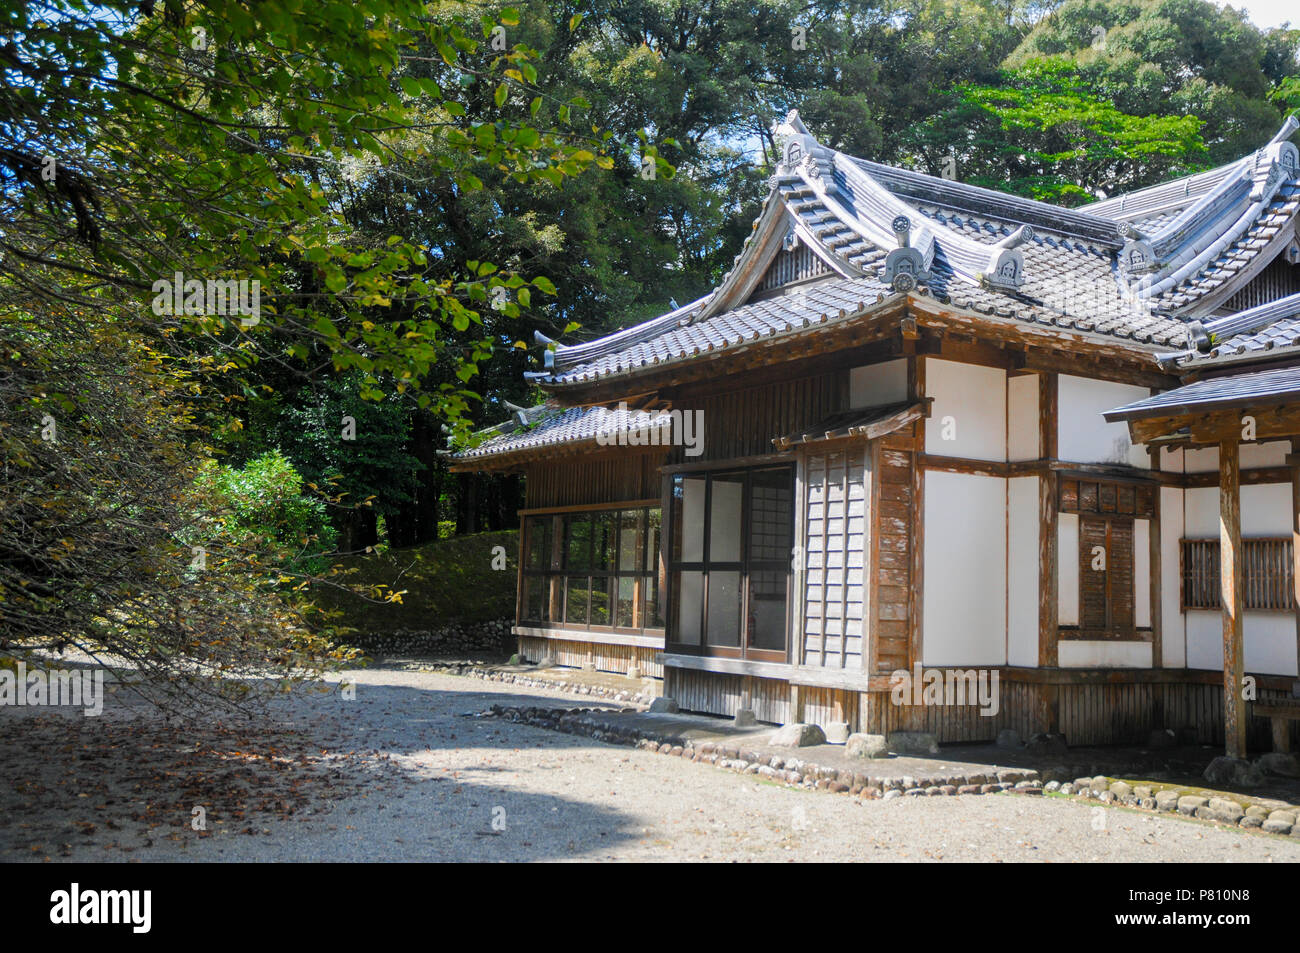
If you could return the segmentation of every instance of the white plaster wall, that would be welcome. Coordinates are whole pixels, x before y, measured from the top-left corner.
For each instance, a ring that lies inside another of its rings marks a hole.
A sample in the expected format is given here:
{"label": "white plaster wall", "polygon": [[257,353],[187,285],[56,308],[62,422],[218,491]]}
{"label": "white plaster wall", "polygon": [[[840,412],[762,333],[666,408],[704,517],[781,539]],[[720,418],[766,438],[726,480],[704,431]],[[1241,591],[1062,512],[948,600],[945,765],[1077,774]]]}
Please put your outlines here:
{"label": "white plaster wall", "polygon": [[1183,452],[1184,472],[1192,473],[1218,471],[1217,449],[1213,447],[1188,449]]}
{"label": "white plaster wall", "polygon": [[1007,377],[1007,459],[1011,461],[1034,460],[1041,456],[1039,434],[1039,376],[1034,374]]}
{"label": "white plaster wall", "polygon": [[1058,620],[1060,625],[1077,625],[1079,621],[1079,569],[1078,558],[1079,536],[1079,518],[1077,514],[1063,514],[1058,515]]}
{"label": "white plaster wall", "polygon": [[[1290,535],[1290,516],[1291,492],[1289,484],[1262,484],[1241,487],[1241,531],[1244,538]],[[1217,486],[1187,489],[1185,503],[1186,537],[1194,539],[1218,539],[1220,534],[1219,517],[1219,490]]]}
{"label": "white plaster wall", "polygon": [[[1264,443],[1244,443],[1240,445],[1240,467],[1244,469],[1283,466],[1290,450],[1289,441],[1273,441]],[[1216,447],[1203,447],[1183,451],[1182,456],[1188,473],[1218,472],[1218,451]]]}
{"label": "white plaster wall", "polygon": [[[1297,676],[1295,617],[1291,612],[1246,612],[1243,621],[1243,635],[1245,666],[1248,673]],[[1221,671],[1223,666],[1222,615],[1217,611],[1195,610],[1187,613],[1188,649],[1188,668]]]}
{"label": "white plaster wall", "polygon": [[[1290,514],[1291,500],[1291,484],[1262,484],[1241,487],[1241,517],[1243,537],[1260,536],[1291,536]],[[1217,489],[1213,491],[1217,498]]]}
{"label": "white plaster wall", "polygon": [[1007,602],[1008,606],[1007,644],[1008,664],[1036,667],[1038,662],[1039,560],[1039,518],[1038,507],[1039,479],[1034,477],[1008,479],[1007,499],[1008,503]]}
{"label": "white plaster wall", "polygon": [[1151,623],[1150,602],[1150,520],[1134,519],[1134,570],[1133,574],[1134,594],[1135,626],[1139,628],[1149,627]]}
{"label": "white plaster wall", "polygon": [[1006,480],[999,478],[931,471],[925,474],[924,506],[925,516],[923,659],[924,665],[998,665],[1006,662]]}
{"label": "white plaster wall", "polygon": [[1297,676],[1296,624],[1294,614],[1287,612],[1246,612],[1243,622],[1245,667],[1248,672],[1255,673]]}
{"label": "white plaster wall", "polygon": [[1058,379],[1058,451],[1061,459],[1075,462],[1128,464],[1138,467],[1149,468],[1149,458],[1145,448],[1133,446],[1129,439],[1127,422],[1107,423],[1101,415],[1105,411],[1148,397],[1150,393],[1148,388],[1083,378],[1061,374]]}
{"label": "white plaster wall", "polygon": [[1215,611],[1194,610],[1187,613],[1187,668],[1192,669],[1201,669],[1222,670],[1223,664],[1221,613]]}
{"label": "white plaster wall", "polygon": [[1152,648],[1151,643],[1139,642],[1061,640],[1058,647],[1059,665],[1063,667],[1151,668]]}
{"label": "white plaster wall", "polygon": [[1271,441],[1273,442],[1244,444],[1240,445],[1240,465],[1242,469],[1283,466],[1290,449],[1289,441]]}
{"label": "white plaster wall", "polygon": [[857,408],[879,406],[906,401],[908,394],[908,366],[906,358],[865,366],[851,368],[849,372],[850,408]]}
{"label": "white plaster wall", "polygon": [[1180,608],[1180,541],[1183,536],[1183,489],[1162,487],[1160,491],[1161,569],[1162,629],[1162,658],[1164,667],[1183,667],[1186,663],[1186,620]]}
{"label": "white plaster wall", "polygon": [[926,427],[926,451],[931,454],[999,461],[1006,460],[1007,434],[1005,370],[927,358],[925,374],[926,395],[933,398],[931,415]]}

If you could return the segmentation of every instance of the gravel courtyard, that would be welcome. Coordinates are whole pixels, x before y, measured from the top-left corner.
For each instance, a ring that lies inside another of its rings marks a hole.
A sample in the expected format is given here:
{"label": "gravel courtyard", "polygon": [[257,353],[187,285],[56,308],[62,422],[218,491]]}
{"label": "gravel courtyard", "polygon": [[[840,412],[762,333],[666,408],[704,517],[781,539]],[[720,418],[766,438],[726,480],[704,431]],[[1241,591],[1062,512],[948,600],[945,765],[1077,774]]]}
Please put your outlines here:
{"label": "gravel courtyard", "polygon": [[1207,823],[1052,798],[999,795],[860,801],[850,797],[780,787],[725,770],[476,715],[493,703],[577,705],[570,696],[448,676],[380,669],[355,673],[355,700],[330,692],[298,692],[275,703],[267,723],[251,730],[228,719],[177,731],[124,693],[111,696],[101,719],[53,709],[0,708],[0,860],[390,861],[1006,861],[1267,862],[1300,860],[1300,840],[1221,829]]}

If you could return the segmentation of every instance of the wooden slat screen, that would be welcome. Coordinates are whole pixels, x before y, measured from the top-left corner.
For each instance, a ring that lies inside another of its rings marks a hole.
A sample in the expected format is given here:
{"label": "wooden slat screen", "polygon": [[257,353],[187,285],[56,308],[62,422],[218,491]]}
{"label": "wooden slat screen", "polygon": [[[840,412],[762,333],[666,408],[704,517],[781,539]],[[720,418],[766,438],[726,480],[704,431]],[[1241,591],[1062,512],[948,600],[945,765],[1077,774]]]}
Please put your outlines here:
{"label": "wooden slat screen", "polygon": [[[1245,583],[1245,606],[1247,610],[1290,611],[1295,609],[1292,540],[1287,537],[1242,540]],[[1219,540],[1183,539],[1181,543],[1180,571],[1181,579],[1180,601],[1183,609],[1219,609],[1221,605]]]}
{"label": "wooden slat screen", "polygon": [[1093,570],[1094,550],[1098,546],[1105,554],[1107,550],[1107,521],[1100,519],[1080,518],[1080,587],[1079,624],[1082,629],[1102,629],[1107,627],[1107,588],[1108,572]]}
{"label": "wooden slat screen", "polygon": [[[1134,538],[1134,521],[1126,517],[1089,516],[1081,514],[1079,518],[1079,572],[1080,588],[1078,629],[1080,636],[1103,638],[1129,638],[1135,633]],[[1099,498],[1107,489],[1107,484],[1099,486]]]}

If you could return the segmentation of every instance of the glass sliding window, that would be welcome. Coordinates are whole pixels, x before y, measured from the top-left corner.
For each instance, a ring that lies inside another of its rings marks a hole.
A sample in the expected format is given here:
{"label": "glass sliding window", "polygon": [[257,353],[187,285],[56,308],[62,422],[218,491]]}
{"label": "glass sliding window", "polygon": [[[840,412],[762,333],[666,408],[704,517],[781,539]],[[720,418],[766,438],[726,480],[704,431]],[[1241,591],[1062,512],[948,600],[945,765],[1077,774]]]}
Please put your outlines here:
{"label": "glass sliding window", "polygon": [[550,590],[554,519],[550,516],[533,516],[525,519],[523,531],[525,535],[525,557],[523,571],[523,592],[520,610],[521,621],[550,622]]}
{"label": "glass sliding window", "polygon": [[787,627],[794,507],[793,474],[789,467],[753,471],[751,475],[747,533],[748,543],[747,567],[748,587],[746,595],[746,642],[749,655],[784,660],[786,647],[785,635]]}
{"label": "glass sliding window", "polygon": [[791,549],[793,542],[793,467],[785,466],[704,474],[679,474],[673,478],[669,575],[673,586],[673,617],[667,641],[688,651],[778,661],[786,659]]}
{"label": "glass sliding window", "polygon": [[641,632],[662,630],[657,585],[660,509],[637,507],[546,515],[527,515],[523,522],[525,560],[519,618],[521,624],[545,623],[564,628]]}

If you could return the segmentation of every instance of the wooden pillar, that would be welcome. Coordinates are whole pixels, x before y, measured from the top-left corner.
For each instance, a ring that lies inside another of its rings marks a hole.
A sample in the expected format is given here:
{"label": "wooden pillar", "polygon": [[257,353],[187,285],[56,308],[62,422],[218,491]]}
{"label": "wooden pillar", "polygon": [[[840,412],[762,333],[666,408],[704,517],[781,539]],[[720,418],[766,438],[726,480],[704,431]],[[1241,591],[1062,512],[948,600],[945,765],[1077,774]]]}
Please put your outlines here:
{"label": "wooden pillar", "polygon": [[[1039,379],[1039,441],[1041,458],[1045,465],[1039,478],[1039,616],[1038,623],[1039,639],[1038,668],[1055,668],[1059,666],[1059,613],[1058,590],[1059,581],[1058,474],[1052,467],[1058,455],[1058,379],[1056,373],[1043,373]],[[1038,717],[1043,731],[1059,731],[1059,707],[1058,688],[1054,685],[1045,685],[1039,700],[1040,710]]]}
{"label": "wooden pillar", "polygon": [[1239,444],[1235,436],[1219,443],[1221,600],[1222,610],[1224,661],[1224,710],[1226,754],[1230,757],[1243,759],[1246,755],[1246,713],[1242,693],[1244,669],[1243,634],[1244,583],[1240,515],[1240,461]]}
{"label": "wooden pillar", "polygon": [[1300,438],[1291,438],[1292,453],[1287,456],[1285,461],[1291,469],[1292,511],[1291,517],[1293,550],[1293,582],[1296,606],[1295,613],[1296,633],[1297,671],[1300,672]]}
{"label": "wooden pillar", "polygon": [[[1152,632],[1152,668],[1163,667],[1162,630],[1162,593],[1161,484],[1153,486],[1153,505],[1152,516],[1149,522],[1149,585],[1150,621]],[[1160,471],[1161,451],[1158,446],[1150,449],[1152,472]]]}
{"label": "wooden pillar", "polygon": [[564,579],[559,573],[563,566],[564,544],[564,516],[556,514],[552,518],[551,529],[552,537],[551,541],[550,566],[552,574],[550,578],[550,590],[548,594],[550,608],[549,617],[551,626],[557,626],[563,621],[564,603]]}
{"label": "wooden pillar", "polygon": [[[908,596],[908,667],[922,664],[924,656],[923,644],[924,580],[925,541],[924,504],[925,474],[921,466],[921,458],[926,450],[926,418],[922,417],[914,423],[911,483],[911,518],[912,538],[910,544],[910,584]],[[912,400],[926,401],[926,357],[918,353],[909,362]],[[879,534],[879,520],[873,527],[873,534]]]}

